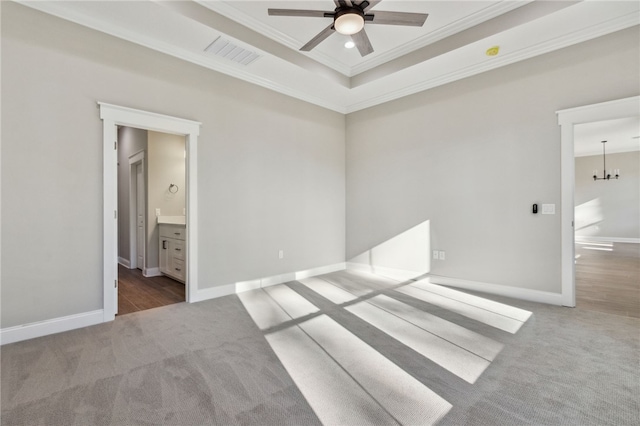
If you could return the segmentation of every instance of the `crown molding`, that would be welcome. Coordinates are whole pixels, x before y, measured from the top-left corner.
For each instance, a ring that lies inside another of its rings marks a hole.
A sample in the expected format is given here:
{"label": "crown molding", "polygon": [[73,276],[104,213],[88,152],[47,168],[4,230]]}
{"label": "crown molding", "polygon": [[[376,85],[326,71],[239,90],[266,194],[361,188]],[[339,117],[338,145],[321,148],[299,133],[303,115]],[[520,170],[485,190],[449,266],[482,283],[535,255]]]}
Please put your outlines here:
{"label": "crown molding", "polygon": [[[33,2],[21,0],[15,2],[31,8],[151,49],[262,87],[339,113],[346,114],[381,104],[487,71],[582,42],[640,24],[640,15],[637,9],[625,14],[597,24],[591,25],[579,30],[509,53],[502,54],[489,60],[456,69],[439,76],[406,85],[380,94],[380,90],[368,90],[362,98],[356,101],[356,88],[346,95],[344,99],[316,96],[304,90],[292,88],[284,81],[280,82],[259,76],[251,67],[246,67],[189,51],[121,27],[92,16],[75,11],[72,7],[65,6],[66,2]],[[503,2],[498,4],[505,8],[514,6],[505,4],[521,2]],[[483,19],[479,14],[474,14],[474,20],[486,19],[486,14]],[[497,13],[498,8],[492,8],[492,13]],[[455,31],[451,25],[446,31]],[[265,52],[255,49],[266,56]],[[505,13],[506,9],[502,9],[501,13]]]}
{"label": "crown molding", "polygon": [[211,2],[211,1],[194,0],[194,2],[199,4],[204,7],[226,17],[271,39],[285,46],[290,48],[298,53],[309,57],[341,73],[346,76],[350,77],[352,72],[351,67],[341,62],[336,60],[332,57],[317,50],[301,53],[299,49],[301,45],[300,41],[284,33],[279,31],[257,19],[245,14],[226,2],[220,1]]}
{"label": "crown molding", "polygon": [[408,42],[399,47],[380,54],[370,59],[364,61],[352,67],[350,76],[356,75],[408,54],[418,49],[441,40],[477,25],[485,21],[499,16],[532,2],[530,0],[524,1],[503,1],[499,3],[493,4],[473,14],[469,15],[443,27]]}
{"label": "crown molding", "polygon": [[602,36],[634,26],[639,24],[639,13],[635,11],[627,14],[545,42],[539,43],[512,53],[505,54],[488,61],[472,65],[453,72],[401,88],[382,95],[369,98],[346,106],[347,113],[351,113],[404,97],[442,85],[521,61]]}
{"label": "crown molding", "polygon": [[[176,47],[171,45],[122,28],[107,24],[82,14],[75,13],[67,9],[60,11],[56,9],[55,2],[33,2],[22,0],[13,0],[20,4],[77,24],[151,49],[233,77],[321,107],[344,114],[346,111],[343,105],[293,89],[285,84],[275,82],[252,73],[240,65],[219,61],[212,57],[205,57]],[[263,56],[268,54],[260,51]]]}

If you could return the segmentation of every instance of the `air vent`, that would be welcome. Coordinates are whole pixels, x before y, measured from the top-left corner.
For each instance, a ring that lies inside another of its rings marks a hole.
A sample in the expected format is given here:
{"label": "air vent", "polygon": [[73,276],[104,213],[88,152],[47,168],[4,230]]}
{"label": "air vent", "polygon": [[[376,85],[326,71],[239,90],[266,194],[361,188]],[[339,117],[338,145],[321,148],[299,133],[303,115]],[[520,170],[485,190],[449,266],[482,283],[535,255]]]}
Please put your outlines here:
{"label": "air vent", "polygon": [[204,50],[209,53],[235,62],[246,66],[258,59],[261,56],[256,53],[245,49],[222,37],[219,37]]}

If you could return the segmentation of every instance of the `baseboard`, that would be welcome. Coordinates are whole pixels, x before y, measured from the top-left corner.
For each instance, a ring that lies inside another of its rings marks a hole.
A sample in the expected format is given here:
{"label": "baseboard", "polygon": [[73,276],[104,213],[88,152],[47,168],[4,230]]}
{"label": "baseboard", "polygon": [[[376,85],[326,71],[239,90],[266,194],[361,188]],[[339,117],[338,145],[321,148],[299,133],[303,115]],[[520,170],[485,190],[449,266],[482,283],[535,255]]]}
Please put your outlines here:
{"label": "baseboard", "polygon": [[630,238],[612,237],[590,236],[577,236],[576,234],[575,239],[576,242],[598,242],[631,243],[640,244],[640,238]]}
{"label": "baseboard", "polygon": [[429,275],[430,282],[437,284],[486,293],[528,301],[548,304],[562,306],[562,294],[523,288],[513,287],[488,283],[452,278],[434,275]]}
{"label": "baseboard", "polygon": [[98,324],[104,322],[104,314],[102,309],[93,311],[61,317],[43,321],[5,328],[0,330],[0,345],[12,343],[76,329]]}
{"label": "baseboard", "polygon": [[236,293],[234,284],[229,284],[225,285],[212,287],[204,289],[197,289],[194,293],[190,298],[189,302],[191,303],[203,301],[231,295]]}
{"label": "baseboard", "polygon": [[143,272],[143,276],[148,277],[154,277],[163,275],[160,271],[159,267],[155,267],[153,268],[145,268]]}
{"label": "baseboard", "polygon": [[347,262],[346,269],[363,272],[371,273],[399,281],[407,281],[423,275],[428,272],[413,271],[383,267],[367,264],[351,262]]}
{"label": "baseboard", "polygon": [[310,269],[302,271],[295,272],[295,279],[297,280],[316,276],[330,273],[347,269],[345,261],[340,263],[338,263]]}
{"label": "baseboard", "polygon": [[118,257],[118,263],[123,266],[129,269],[130,269],[130,260],[126,259],[122,257]]}
{"label": "baseboard", "polygon": [[328,265],[316,268],[272,276],[246,281],[203,289],[198,289],[191,299],[191,302],[197,302],[216,298],[284,283],[337,271],[346,269],[345,263],[336,263],[338,264]]}

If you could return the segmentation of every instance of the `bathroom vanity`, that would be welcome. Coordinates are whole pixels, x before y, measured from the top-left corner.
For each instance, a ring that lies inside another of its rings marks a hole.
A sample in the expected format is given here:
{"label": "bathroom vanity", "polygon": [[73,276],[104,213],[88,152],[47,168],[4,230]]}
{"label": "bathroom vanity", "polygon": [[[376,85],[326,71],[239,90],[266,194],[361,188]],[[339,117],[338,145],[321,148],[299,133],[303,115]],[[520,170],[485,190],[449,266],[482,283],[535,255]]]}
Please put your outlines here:
{"label": "bathroom vanity", "polygon": [[178,220],[159,219],[159,266],[160,272],[174,279],[184,283],[186,278],[186,226]]}

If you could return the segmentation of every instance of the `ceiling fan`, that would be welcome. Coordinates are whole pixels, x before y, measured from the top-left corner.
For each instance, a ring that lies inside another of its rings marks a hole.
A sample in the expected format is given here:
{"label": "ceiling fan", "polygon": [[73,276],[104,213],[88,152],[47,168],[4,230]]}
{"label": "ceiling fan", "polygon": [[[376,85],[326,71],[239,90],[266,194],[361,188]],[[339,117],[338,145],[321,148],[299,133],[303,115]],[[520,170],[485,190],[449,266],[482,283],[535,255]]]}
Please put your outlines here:
{"label": "ceiling fan", "polygon": [[376,12],[368,12],[382,0],[364,0],[360,1],[350,0],[334,0],[336,7],[334,11],[327,11],[292,9],[268,9],[268,15],[273,16],[316,17],[333,19],[332,23],[307,43],[299,49],[303,51],[310,51],[328,37],[335,31],[342,34],[350,36],[363,57],[373,52],[374,50],[364,29],[365,23],[372,24],[414,26],[419,27],[423,25],[429,14],[417,13],[380,11]]}

